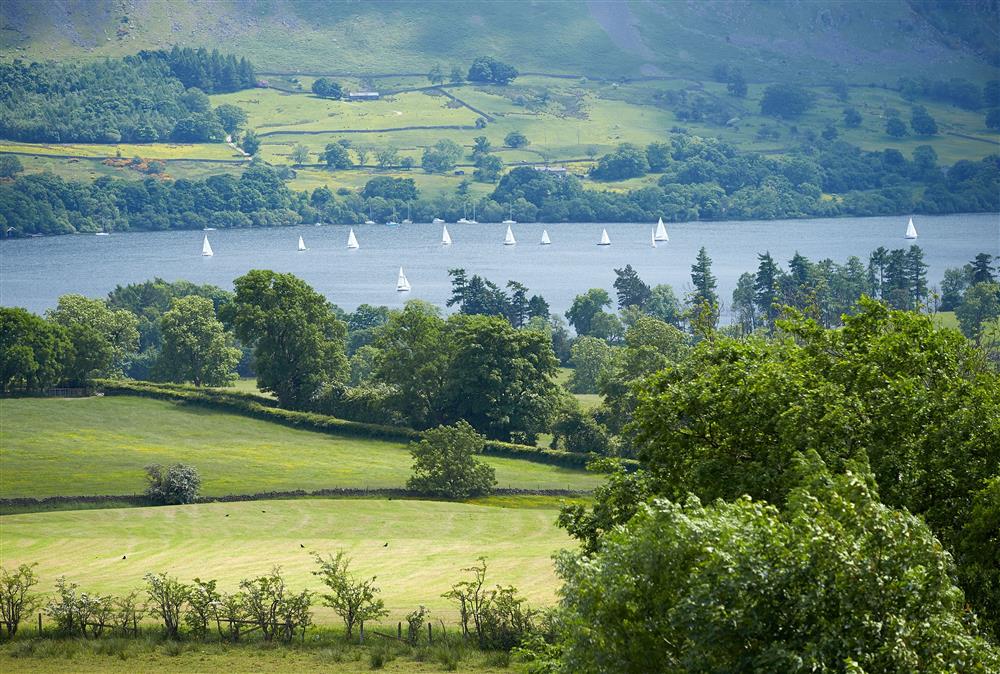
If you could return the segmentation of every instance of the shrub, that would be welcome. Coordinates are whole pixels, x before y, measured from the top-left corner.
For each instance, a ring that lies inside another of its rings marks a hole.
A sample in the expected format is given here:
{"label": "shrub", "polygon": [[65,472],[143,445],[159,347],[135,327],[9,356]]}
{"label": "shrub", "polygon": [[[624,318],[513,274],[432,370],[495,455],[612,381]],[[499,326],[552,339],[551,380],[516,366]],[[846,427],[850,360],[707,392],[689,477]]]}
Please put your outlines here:
{"label": "shrub", "polygon": [[280,568],[275,566],[270,574],[253,579],[241,581],[240,586],[243,593],[244,605],[248,618],[260,629],[263,640],[269,642],[275,639],[285,642],[290,642],[297,631],[306,629],[311,622],[311,594],[307,589],[298,594],[288,593]]}
{"label": "shrub", "polygon": [[485,441],[464,419],[453,426],[442,426],[426,431],[422,440],[411,444],[410,450],[414,459],[413,474],[406,484],[408,488],[419,492],[457,499],[488,493],[496,483],[494,468],[475,459],[475,455],[483,452]]}
{"label": "shrub", "polygon": [[324,558],[317,554],[315,558],[320,567],[319,571],[313,571],[332,592],[323,596],[325,604],[333,609],[345,622],[347,640],[352,638],[354,625],[369,620],[374,620],[389,613],[384,607],[384,601],[375,596],[381,591],[374,583],[375,578],[358,580],[349,571],[350,560],[342,550],[335,555]]}
{"label": "shrub", "polygon": [[149,601],[149,609],[151,614],[161,619],[168,639],[174,639],[178,638],[181,615],[184,606],[188,601],[191,590],[189,586],[163,573],[155,574],[149,573],[144,576],[147,583],[147,593]]}
{"label": "shrub", "polygon": [[34,568],[37,564],[22,564],[12,571],[0,566],[0,622],[3,626],[7,637],[11,638],[15,636],[23,615],[29,614],[40,605],[40,596],[30,591],[38,583],[38,579],[34,572]]}
{"label": "shrub", "polygon": [[176,464],[170,467],[164,472],[163,466],[156,464],[146,466],[148,486],[145,493],[149,498],[162,505],[190,504],[196,499],[201,481],[197,470],[192,466],[181,464]]}

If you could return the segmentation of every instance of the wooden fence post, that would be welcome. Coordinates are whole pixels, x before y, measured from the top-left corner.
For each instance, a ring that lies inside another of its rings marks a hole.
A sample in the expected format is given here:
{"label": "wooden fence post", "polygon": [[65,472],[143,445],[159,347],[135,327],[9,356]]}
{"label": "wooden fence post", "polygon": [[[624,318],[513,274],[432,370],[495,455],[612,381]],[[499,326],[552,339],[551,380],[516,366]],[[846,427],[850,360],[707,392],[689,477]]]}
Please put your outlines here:
{"label": "wooden fence post", "polygon": [[427,625],[428,631],[428,645],[432,644],[432,625],[429,621]]}
{"label": "wooden fence post", "polygon": [[38,633],[40,637],[42,634],[42,614],[40,611],[38,614]]}
{"label": "wooden fence post", "polygon": [[360,622],[359,631],[359,642],[362,646],[364,643],[364,622],[362,621]]}
{"label": "wooden fence post", "polygon": [[401,621],[399,621],[397,627],[397,638],[401,640],[402,638],[402,634]]}

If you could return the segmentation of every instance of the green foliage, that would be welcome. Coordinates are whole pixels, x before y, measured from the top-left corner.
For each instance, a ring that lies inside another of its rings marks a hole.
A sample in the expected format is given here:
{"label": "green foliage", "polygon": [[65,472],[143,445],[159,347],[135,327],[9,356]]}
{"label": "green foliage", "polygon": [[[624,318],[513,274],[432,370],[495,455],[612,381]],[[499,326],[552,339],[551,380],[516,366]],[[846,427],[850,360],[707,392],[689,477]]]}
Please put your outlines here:
{"label": "green foliage", "polygon": [[176,299],[171,309],[162,315],[160,323],[163,345],[153,369],[156,377],[175,382],[189,381],[198,386],[224,386],[237,378],[234,370],[241,357],[240,349],[230,346],[231,338],[227,336],[223,324],[217,320],[212,300],[194,295]]}
{"label": "green foliage", "polygon": [[19,60],[0,65],[0,79],[7,84],[7,91],[0,104],[0,136],[19,140],[53,142],[151,142],[168,139],[201,142],[222,141],[220,121],[212,114],[203,92],[233,91],[255,85],[253,69],[245,59],[239,64],[233,56],[222,56],[216,51],[176,49],[172,52],[146,52],[119,60],[107,60],[88,63],[25,63]]}
{"label": "green foliage", "polygon": [[36,392],[54,386],[60,382],[68,363],[75,359],[75,349],[65,329],[19,308],[0,307],[0,391],[7,393],[20,392]]}
{"label": "green foliage", "polygon": [[649,171],[649,165],[646,154],[641,148],[629,143],[620,144],[616,151],[602,156],[596,165],[589,171],[592,177],[599,180],[623,180],[642,176]]}
{"label": "green foliage", "polygon": [[986,112],[984,120],[984,125],[989,129],[995,131],[1000,131],[1000,108],[993,108]]}
{"label": "green foliage", "polygon": [[84,383],[93,378],[122,376],[129,360],[137,352],[139,335],[137,318],[128,311],[109,308],[106,302],[74,294],[60,296],[56,309],[48,311],[46,315],[52,322],[63,327],[74,345],[75,357],[67,363],[65,375],[71,382]]}
{"label": "green foliage", "polygon": [[607,430],[597,422],[591,414],[580,409],[578,405],[568,405],[556,415],[551,429],[553,437],[551,445],[552,449],[563,448],[571,452],[603,454],[609,453],[610,441]]}
{"label": "green foliage", "polygon": [[851,107],[852,108],[845,108],[843,112],[844,122],[845,127],[850,128],[856,128],[860,127],[863,120],[862,115],[855,108]]}
{"label": "green foliage", "polygon": [[996,651],[969,625],[960,590],[952,584],[950,559],[918,517],[880,504],[863,465],[845,474],[832,476],[814,453],[796,460],[797,484],[783,510],[746,498],[704,506],[693,497],[681,505],[664,499],[642,508],[626,527],[606,534],[603,548],[595,556],[563,552],[557,567],[565,582],[559,631],[563,648],[560,672],[650,672],[650,663],[657,663],[653,671],[813,671],[944,672],[960,670],[987,672],[1000,664]]}
{"label": "green foliage", "polygon": [[322,98],[328,98],[338,100],[342,98],[343,92],[341,85],[336,82],[324,77],[321,77],[314,80],[311,89],[314,94]]}
{"label": "green foliage", "polygon": [[384,607],[384,601],[376,596],[381,592],[374,582],[377,578],[365,579],[358,579],[349,571],[350,559],[343,551],[338,551],[336,556],[329,555],[325,558],[318,554],[314,555],[320,570],[312,572],[330,589],[330,594],[323,594],[324,604],[332,608],[345,622],[347,640],[352,638],[355,624],[371,621],[387,615],[388,611]]}
{"label": "green foliage", "polygon": [[366,198],[380,197],[384,199],[409,201],[417,199],[419,194],[413,178],[396,178],[389,176],[380,176],[367,181],[361,195]]}
{"label": "green foliage", "polygon": [[496,182],[501,174],[503,167],[503,162],[496,154],[479,154],[476,159],[476,168],[474,172],[474,177],[477,181],[484,182]]}
{"label": "green foliage", "polygon": [[473,62],[468,70],[467,78],[470,82],[491,83],[502,85],[510,84],[519,74],[516,68],[491,57],[479,56]]}
{"label": "green foliage", "polygon": [[712,307],[718,307],[718,297],[716,293],[717,281],[711,270],[712,261],[703,245],[699,251],[696,261],[691,268],[691,281],[694,289],[689,303],[696,307],[706,304]]}
{"label": "green foliage", "polygon": [[966,336],[977,343],[981,343],[984,333],[984,329],[989,322],[1000,318],[1000,284],[988,282],[978,282],[965,290],[962,301],[955,309],[955,313],[962,331]]}
{"label": "green foliage", "polygon": [[290,274],[281,274],[265,270],[253,270],[235,280],[236,293],[232,304],[227,306],[224,317],[242,342],[253,347],[254,368],[260,389],[274,392],[283,406],[305,408],[324,383],[347,380],[348,366],[345,352],[346,326],[336,318],[328,301],[303,281]]}
{"label": "green foliage", "polygon": [[985,627],[995,635],[1000,635],[1000,481],[1000,480],[999,474],[986,482],[984,487],[975,494],[968,519],[962,525],[962,530],[955,549],[959,578],[969,600],[979,611]]}
{"label": "green foliage", "polygon": [[458,161],[462,157],[463,153],[461,146],[449,139],[441,139],[432,147],[425,148],[422,157],[421,164],[422,168],[429,173],[438,172],[445,172],[453,169]]}
{"label": "green foliage", "polygon": [[13,178],[19,173],[23,172],[23,166],[19,158],[14,155],[0,155],[0,178],[5,179],[9,179]]}
{"label": "green foliage", "polygon": [[41,597],[31,589],[40,582],[34,571],[35,564],[21,564],[15,569],[9,570],[5,567],[0,567],[0,622],[3,626],[6,637],[11,640],[16,634],[20,623],[25,616],[30,617],[32,613],[41,603]]}
{"label": "green foliage", "polygon": [[576,296],[570,308],[566,313],[566,318],[580,336],[585,336],[591,334],[593,319],[607,307],[611,306],[611,300],[606,290],[598,288],[592,288],[584,294]]}
{"label": "green foliage", "polygon": [[290,156],[295,165],[302,165],[308,162],[310,154],[309,147],[298,143],[291,151]]}
{"label": "green foliage", "polygon": [[321,156],[323,160],[330,169],[340,169],[349,168],[354,165],[351,160],[347,149],[339,143],[331,143],[326,145],[325,150]]}
{"label": "green foliage", "polygon": [[422,440],[411,444],[410,451],[414,460],[412,477],[407,481],[407,488],[422,493],[458,500],[466,499],[470,497],[489,494],[496,483],[495,470],[490,466],[477,460],[474,456],[483,452],[484,440],[466,421],[460,421],[452,426],[441,426],[424,432]]}
{"label": "green foliage", "polygon": [[616,279],[613,285],[616,291],[619,309],[625,309],[629,307],[637,307],[642,309],[652,296],[651,288],[640,279],[637,273],[630,264],[621,269],[615,269]]}
{"label": "green foliage", "polygon": [[253,130],[247,130],[240,142],[241,149],[249,155],[252,156],[256,155],[260,147],[260,141],[255,131]]}
{"label": "green foliage", "polygon": [[292,641],[298,631],[304,632],[311,622],[310,608],[311,594],[307,589],[295,595],[288,590],[280,568],[275,566],[269,574],[255,578],[240,580],[240,586],[244,609],[247,617],[259,630],[265,643],[277,640],[287,643]]}
{"label": "green foliage", "polygon": [[519,148],[526,147],[529,143],[527,137],[522,133],[518,131],[511,131],[504,137],[504,146],[517,149]]}
{"label": "green foliage", "polygon": [[230,104],[224,104],[219,106],[215,110],[215,115],[226,133],[234,136],[244,127],[247,122],[247,116],[245,111],[237,106]]}
{"label": "green foliage", "polygon": [[886,120],[885,128],[886,134],[894,138],[901,138],[907,135],[907,131],[905,123],[897,117],[891,117]]}
{"label": "green foliage", "polygon": [[761,114],[784,119],[796,119],[813,107],[816,97],[810,92],[799,85],[793,84],[772,84],[765,89],[760,103]]}
{"label": "green foliage", "polygon": [[145,491],[146,496],[160,505],[176,505],[192,503],[196,500],[200,488],[201,480],[199,473],[193,466],[181,464],[175,464],[164,470],[163,466],[156,464],[145,467],[146,473],[147,487]]}
{"label": "green foliage", "polygon": [[612,349],[605,340],[589,336],[583,336],[576,339],[571,348],[570,363],[573,368],[567,387],[572,393],[596,393],[598,389],[598,381],[603,372],[610,366],[612,359]]}
{"label": "green foliage", "polygon": [[926,136],[935,135],[938,130],[936,122],[923,106],[916,106],[912,109],[911,118],[911,127],[916,135]]}
{"label": "green foliage", "polygon": [[147,584],[146,592],[148,597],[147,607],[152,615],[161,618],[167,639],[178,639],[182,612],[192,590],[189,586],[162,572],[157,574],[147,573],[144,577]]}

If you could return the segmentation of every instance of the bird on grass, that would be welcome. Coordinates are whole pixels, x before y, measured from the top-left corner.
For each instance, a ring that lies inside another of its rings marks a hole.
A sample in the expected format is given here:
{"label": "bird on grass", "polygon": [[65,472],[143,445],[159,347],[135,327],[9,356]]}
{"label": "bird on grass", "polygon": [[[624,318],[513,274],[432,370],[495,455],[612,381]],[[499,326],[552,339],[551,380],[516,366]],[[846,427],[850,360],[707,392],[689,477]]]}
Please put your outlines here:
{"label": "bird on grass", "polygon": [[304,544],[301,544],[300,542],[300,548],[305,548]]}
{"label": "bird on grass", "polygon": [[387,547],[388,546],[388,542],[385,542],[383,546],[383,547]]}
{"label": "bird on grass", "polygon": [[122,558],[124,560],[127,558],[126,555],[123,555]]}

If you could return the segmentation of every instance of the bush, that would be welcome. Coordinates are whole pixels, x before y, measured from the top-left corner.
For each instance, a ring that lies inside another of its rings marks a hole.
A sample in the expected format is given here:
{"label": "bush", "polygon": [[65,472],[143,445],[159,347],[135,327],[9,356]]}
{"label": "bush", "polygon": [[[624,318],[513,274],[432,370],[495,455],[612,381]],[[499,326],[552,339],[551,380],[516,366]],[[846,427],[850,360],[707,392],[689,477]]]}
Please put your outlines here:
{"label": "bush", "polygon": [[150,613],[162,620],[167,638],[176,639],[179,635],[179,630],[182,611],[184,606],[188,601],[191,590],[189,586],[163,573],[157,574],[149,573],[144,576],[147,583],[146,591],[148,596]]}
{"label": "bush", "polygon": [[156,464],[145,466],[148,485],[145,494],[156,503],[163,505],[189,504],[195,501],[201,482],[198,472],[194,467],[182,464],[175,464],[164,471],[163,466]]}
{"label": "bush", "polygon": [[347,640],[352,638],[354,626],[367,620],[375,620],[388,614],[384,607],[384,601],[375,596],[381,591],[374,583],[375,578],[358,580],[349,571],[350,559],[342,550],[335,555],[324,558],[317,554],[315,558],[320,567],[319,571],[312,572],[331,590],[331,594],[323,595],[324,603],[333,609],[345,622]]}
{"label": "bush", "polygon": [[489,493],[496,482],[494,468],[475,459],[474,455],[483,453],[485,441],[464,419],[453,426],[442,426],[426,431],[422,440],[411,444],[410,450],[414,459],[413,474],[407,483],[407,488],[420,492],[455,499],[465,499],[471,496]]}
{"label": "bush", "polygon": [[40,603],[40,597],[31,591],[32,587],[38,584],[38,579],[34,572],[34,568],[37,564],[22,564],[10,572],[6,567],[0,567],[0,623],[4,626],[6,637],[13,638],[16,634],[23,615],[31,613]]}
{"label": "bush", "polygon": [[297,594],[288,593],[280,567],[274,567],[270,574],[252,579],[245,579],[240,582],[246,615],[261,632],[263,640],[267,642],[278,640],[286,643],[291,641],[298,630],[304,631],[312,621],[309,609],[311,604],[311,594],[307,589]]}

